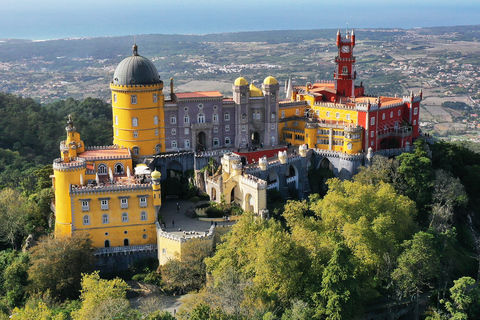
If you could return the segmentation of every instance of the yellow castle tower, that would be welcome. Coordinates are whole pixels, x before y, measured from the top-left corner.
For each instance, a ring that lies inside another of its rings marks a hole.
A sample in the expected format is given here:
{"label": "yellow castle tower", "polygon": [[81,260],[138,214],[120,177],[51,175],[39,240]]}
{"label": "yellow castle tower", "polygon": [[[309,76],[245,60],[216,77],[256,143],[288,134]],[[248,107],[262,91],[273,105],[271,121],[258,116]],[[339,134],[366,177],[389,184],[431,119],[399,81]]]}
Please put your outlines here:
{"label": "yellow castle tower", "polygon": [[138,47],[133,45],[133,55],[125,59],[117,66],[110,86],[112,93],[112,101],[114,138],[113,143],[119,146],[129,148],[134,158],[141,158],[165,151],[165,134],[164,109],[163,81],[160,80],[158,72],[154,64],[148,59],[138,54]]}

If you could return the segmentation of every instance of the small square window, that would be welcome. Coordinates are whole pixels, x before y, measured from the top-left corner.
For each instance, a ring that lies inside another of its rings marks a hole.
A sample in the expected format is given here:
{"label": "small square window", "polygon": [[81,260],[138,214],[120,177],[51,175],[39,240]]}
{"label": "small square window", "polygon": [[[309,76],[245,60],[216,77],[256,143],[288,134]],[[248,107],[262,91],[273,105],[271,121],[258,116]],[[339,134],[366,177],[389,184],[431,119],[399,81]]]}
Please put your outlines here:
{"label": "small square window", "polygon": [[137,95],[132,95],[131,98],[131,104],[137,104]]}

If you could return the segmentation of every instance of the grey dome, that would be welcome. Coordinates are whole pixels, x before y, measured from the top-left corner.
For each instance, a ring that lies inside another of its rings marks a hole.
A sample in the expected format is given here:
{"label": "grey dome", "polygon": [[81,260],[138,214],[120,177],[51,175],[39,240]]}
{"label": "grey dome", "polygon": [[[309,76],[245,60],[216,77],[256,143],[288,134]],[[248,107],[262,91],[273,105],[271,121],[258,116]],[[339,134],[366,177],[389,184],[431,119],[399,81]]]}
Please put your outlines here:
{"label": "grey dome", "polygon": [[148,59],[139,55],[138,54],[138,47],[134,44],[133,48],[134,54],[120,62],[116,69],[114,73],[113,80],[113,85],[141,85],[156,84],[161,82],[157,69],[153,63]]}

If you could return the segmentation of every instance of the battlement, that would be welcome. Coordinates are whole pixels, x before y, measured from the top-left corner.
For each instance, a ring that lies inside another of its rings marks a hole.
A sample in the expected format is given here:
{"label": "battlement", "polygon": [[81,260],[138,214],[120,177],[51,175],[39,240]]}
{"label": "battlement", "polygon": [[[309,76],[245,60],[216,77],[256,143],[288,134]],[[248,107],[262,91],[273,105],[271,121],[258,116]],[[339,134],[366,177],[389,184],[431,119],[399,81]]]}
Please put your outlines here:
{"label": "battlement", "polygon": [[90,146],[86,147],[87,152],[88,151],[95,150],[108,150],[121,149],[116,145],[111,145],[109,146]]}
{"label": "battlement", "polygon": [[69,189],[70,194],[78,195],[87,194],[101,193],[110,192],[115,192],[138,191],[148,191],[152,190],[151,187],[151,183],[147,183],[143,184],[114,184],[102,186],[88,186],[70,185],[70,191]]}
{"label": "battlement", "polygon": [[326,157],[337,158],[341,158],[339,159],[354,161],[363,159],[365,155],[364,153],[349,154],[337,151],[331,150],[320,149],[314,148],[316,149],[313,149],[316,153]]}
{"label": "battlement", "polygon": [[258,189],[266,189],[267,183],[266,181],[249,174],[246,174],[241,177],[241,182],[253,188]]}
{"label": "battlement", "polygon": [[64,162],[62,158],[58,158],[53,161],[53,169],[59,171],[68,171],[81,169],[85,169],[86,167],[86,160],[82,158],[76,157],[77,158],[73,158],[70,162]]}
{"label": "battlement", "polygon": [[212,225],[208,230],[203,232],[195,231],[183,231],[167,232],[162,229],[158,221],[156,223],[157,235],[158,237],[175,241],[181,242],[185,242],[192,239],[212,239],[215,233],[215,225]]}
{"label": "battlement", "polygon": [[123,91],[127,89],[141,89],[143,88],[148,89],[152,89],[157,90],[163,88],[163,82],[161,79],[160,82],[155,84],[142,84],[122,85],[115,85],[112,80],[110,84],[110,88],[114,91]]}

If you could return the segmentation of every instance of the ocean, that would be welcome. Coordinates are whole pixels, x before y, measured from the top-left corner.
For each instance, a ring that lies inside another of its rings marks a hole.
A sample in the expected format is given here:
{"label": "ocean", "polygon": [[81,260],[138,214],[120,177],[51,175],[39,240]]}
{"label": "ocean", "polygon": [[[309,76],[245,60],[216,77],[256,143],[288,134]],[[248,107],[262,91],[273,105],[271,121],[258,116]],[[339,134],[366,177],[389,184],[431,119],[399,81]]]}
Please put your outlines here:
{"label": "ocean", "polygon": [[119,0],[79,0],[75,1],[57,0],[45,0],[41,2],[34,0],[2,0],[0,15],[0,38],[11,38],[40,40],[66,38],[131,35],[140,34],[200,34],[245,31],[338,28],[406,28],[479,24],[480,2],[466,1],[455,3],[444,1],[416,1],[406,0],[399,4],[386,4],[380,1],[368,1],[356,2],[352,0],[336,1],[299,1],[271,0],[257,1],[247,0],[232,2],[224,0],[202,1],[186,0],[182,1],[144,0],[133,1]]}

